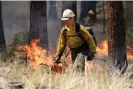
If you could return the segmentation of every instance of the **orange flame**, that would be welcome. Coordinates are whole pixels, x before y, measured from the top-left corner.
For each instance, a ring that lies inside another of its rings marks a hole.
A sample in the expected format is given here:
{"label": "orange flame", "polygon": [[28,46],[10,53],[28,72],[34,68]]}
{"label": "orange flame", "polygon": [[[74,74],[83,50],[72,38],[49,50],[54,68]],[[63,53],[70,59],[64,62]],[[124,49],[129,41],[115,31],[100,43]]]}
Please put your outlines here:
{"label": "orange flame", "polygon": [[40,64],[50,66],[53,71],[60,73],[65,72],[70,70],[70,68],[69,67],[71,66],[66,67],[65,66],[64,68],[62,64],[55,64],[54,62],[54,58],[55,52],[53,51],[48,51],[38,46],[38,43],[41,41],[37,39],[35,39],[31,41],[30,45],[26,45],[24,48],[24,50],[25,50],[27,55],[25,56],[27,56],[29,61],[28,62],[31,67],[32,68],[36,70],[37,69],[39,69],[40,65]]}
{"label": "orange flame", "polygon": [[[103,55],[108,56],[108,41],[106,40],[104,40],[96,49],[97,54],[99,54]],[[126,47],[127,55],[127,59],[129,60],[133,60],[133,45],[129,46]]]}
{"label": "orange flame", "polygon": [[[67,64],[69,65],[65,68],[61,67],[64,65],[54,65],[54,60],[53,58],[55,54],[51,51],[47,51],[44,49],[38,46],[38,44],[40,40],[36,39],[35,39],[31,41],[30,45],[22,46],[18,45],[17,48],[19,50],[21,50],[23,47],[25,52],[26,52],[26,56],[28,57],[28,62],[31,67],[35,69],[37,69],[41,66],[38,65],[43,64],[45,64],[52,67],[53,70],[57,72],[61,73],[61,71],[65,72],[71,70],[72,66],[72,64]],[[97,54],[108,56],[108,41],[106,40],[104,40],[96,49]],[[133,54],[132,56],[133,50],[133,46],[128,46],[127,49],[127,59],[129,59],[133,60]],[[87,63],[87,70],[89,71],[95,67],[96,67],[95,64]],[[68,58],[69,60],[71,59],[69,54]],[[67,51],[69,50],[67,47]]]}
{"label": "orange flame", "polygon": [[29,60],[29,65],[33,67],[31,68],[35,68],[35,69],[39,67],[40,64],[52,65],[53,63],[53,59],[52,61],[53,56],[51,54],[50,56],[46,55],[47,53],[48,52],[44,49],[38,46],[38,44],[40,40],[36,39],[34,40],[32,40],[30,44],[31,45],[26,45],[25,48],[27,55],[27,56]]}
{"label": "orange flame", "polygon": [[98,54],[105,55],[107,56],[108,54],[108,41],[106,40],[102,42],[96,49],[96,51]]}
{"label": "orange flame", "polygon": [[133,45],[129,46],[127,46],[127,59],[133,60]]}

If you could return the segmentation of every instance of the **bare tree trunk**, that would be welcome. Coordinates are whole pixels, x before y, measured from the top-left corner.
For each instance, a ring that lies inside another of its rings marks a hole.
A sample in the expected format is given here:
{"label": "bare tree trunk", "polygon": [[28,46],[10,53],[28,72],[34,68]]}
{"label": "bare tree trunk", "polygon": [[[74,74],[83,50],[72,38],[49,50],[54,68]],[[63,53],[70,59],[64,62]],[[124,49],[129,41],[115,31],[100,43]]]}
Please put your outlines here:
{"label": "bare tree trunk", "polygon": [[0,52],[3,52],[1,53],[6,52],[6,46],[5,39],[3,26],[2,13],[2,5],[0,0]]}
{"label": "bare tree trunk", "polygon": [[109,24],[108,29],[108,35],[109,35],[108,39],[109,45],[108,43],[109,50],[108,55],[109,53],[109,58],[110,56],[113,61],[114,59],[115,66],[119,68],[121,71],[123,67],[124,68],[122,72],[123,73],[125,72],[127,65],[126,50],[126,30],[124,22],[123,5],[122,1],[108,1],[107,4],[107,12],[108,26]]}
{"label": "bare tree trunk", "polygon": [[30,35],[29,39],[30,37],[29,41],[31,41],[33,39],[40,39],[40,46],[47,49],[48,47],[48,39],[47,24],[47,10],[46,12],[47,8],[47,1],[31,1],[30,6]]}

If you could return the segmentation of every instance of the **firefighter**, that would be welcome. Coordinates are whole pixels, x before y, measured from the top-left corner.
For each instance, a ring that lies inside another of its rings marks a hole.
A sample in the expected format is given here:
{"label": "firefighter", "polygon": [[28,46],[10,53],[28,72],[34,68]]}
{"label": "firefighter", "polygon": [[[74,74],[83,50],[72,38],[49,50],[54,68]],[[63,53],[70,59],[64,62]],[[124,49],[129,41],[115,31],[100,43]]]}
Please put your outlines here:
{"label": "firefighter", "polygon": [[67,9],[65,10],[64,10],[61,20],[64,21],[65,25],[64,26],[61,30],[58,42],[56,56],[56,63],[59,63],[62,55],[64,51],[67,44],[68,44],[71,50],[71,56],[73,64],[75,60],[75,59],[79,53],[80,53],[88,57],[88,60],[92,60],[94,56],[94,55],[96,52],[96,45],[93,38],[92,38],[91,34],[87,31],[85,27],[80,24],[80,34],[82,35],[83,39],[82,39],[76,31],[76,23],[74,17],[75,15],[72,10],[68,9]]}

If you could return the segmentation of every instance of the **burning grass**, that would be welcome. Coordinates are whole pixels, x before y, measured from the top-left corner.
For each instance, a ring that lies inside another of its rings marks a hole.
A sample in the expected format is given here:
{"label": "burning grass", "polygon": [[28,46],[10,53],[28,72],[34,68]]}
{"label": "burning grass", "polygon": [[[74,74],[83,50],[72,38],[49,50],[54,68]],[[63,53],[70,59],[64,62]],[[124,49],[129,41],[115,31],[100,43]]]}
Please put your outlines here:
{"label": "burning grass", "polygon": [[[103,40],[105,41],[101,42],[100,46],[99,44],[98,46],[96,50],[97,50],[97,54],[108,56],[108,41],[107,40]],[[127,59],[129,60],[133,60],[133,45],[128,46],[126,47],[127,55]]]}
{"label": "burning grass", "polygon": [[[25,45],[21,46],[23,45],[17,46],[18,51],[19,50],[23,50],[23,52],[17,52],[19,53],[15,52],[18,54],[23,55],[21,56],[26,56],[28,59],[28,64],[32,69],[36,70],[40,68],[40,65],[45,65],[51,68],[53,72],[54,71],[57,71],[55,72],[62,73],[67,72],[72,69],[72,63],[71,65],[70,60],[67,60],[71,58],[69,56],[68,59],[62,60],[62,64],[54,64],[55,59],[54,61],[55,52],[49,51],[46,50],[38,46],[39,40],[37,39],[35,39],[31,41],[30,45]],[[107,40],[104,41],[96,48],[97,54],[96,53],[97,60],[98,58],[99,60],[101,55],[104,56],[102,57],[107,56],[108,56],[108,44]],[[107,69],[105,67],[103,68],[98,69],[97,65],[94,64],[89,62],[86,62],[86,63],[88,70],[88,71],[93,69],[95,66],[98,70],[103,71]],[[129,47],[128,45],[127,50],[127,58],[133,59],[132,56],[132,47]],[[98,55],[100,55],[100,56],[97,56]],[[107,63],[102,63],[105,64]],[[104,59],[106,59],[105,57]]]}
{"label": "burning grass", "polygon": [[[39,40],[37,39],[33,39],[35,40],[32,40],[30,45],[23,46],[24,53],[23,51],[22,55],[23,54],[25,53],[28,58],[28,61],[30,62],[28,62],[31,67],[35,69],[39,67],[40,64],[44,64],[50,66],[52,66],[55,60],[54,61],[55,52],[49,51],[50,52],[46,52],[48,51],[38,46]],[[98,46],[96,49],[97,53],[97,55],[108,56],[108,41],[106,40],[104,41],[99,45]],[[133,60],[133,54],[132,56],[133,52],[133,47],[131,46],[127,46],[127,59],[129,60]],[[69,67],[70,68],[65,68],[65,70],[69,71],[67,70],[70,69],[71,64],[70,63],[71,60],[70,59],[70,54],[68,58],[69,60],[65,60],[65,62],[68,61],[67,67]]]}
{"label": "burning grass", "polygon": [[33,68],[37,68],[38,66],[38,65],[42,64],[46,64],[50,66],[51,65],[52,65],[54,61],[53,58],[54,55],[50,52],[48,54],[50,54],[48,57],[47,53],[48,52],[44,49],[38,46],[39,40],[37,39],[33,40],[32,40],[30,45],[28,45],[24,46],[25,49],[24,50],[26,51],[28,59],[29,59],[29,65]]}
{"label": "burning grass", "polygon": [[[38,46],[37,43],[40,41],[38,40],[33,40],[30,45],[18,46],[17,45],[18,50],[24,49],[22,50],[24,51],[17,53],[16,57],[13,58],[14,61],[12,63],[10,62],[5,63],[0,65],[0,75],[1,81],[0,79],[0,84],[3,89],[8,89],[8,82],[15,81],[22,82],[24,85],[24,89],[128,89],[129,87],[133,87],[132,83],[133,81],[130,76],[132,74],[132,67],[129,67],[130,70],[131,68],[131,71],[127,71],[124,75],[120,75],[120,72],[116,69],[114,69],[108,62],[108,64],[102,60],[99,61],[98,64],[94,61],[90,62],[86,62],[86,68],[84,72],[79,72],[73,71],[73,68],[71,63],[61,65],[63,68],[63,65],[65,65],[65,72],[61,73],[62,72],[58,73],[52,70],[53,58],[54,54],[51,52],[48,53],[51,55],[46,55],[47,51]],[[104,41],[97,49],[97,55],[102,55],[106,56],[107,54],[107,41]],[[23,62],[24,61],[19,61],[22,59],[19,59],[18,55],[22,55],[28,57],[28,64]],[[127,48],[131,51],[131,47]],[[81,61],[83,57],[80,56]],[[99,63],[101,62],[102,64]]]}

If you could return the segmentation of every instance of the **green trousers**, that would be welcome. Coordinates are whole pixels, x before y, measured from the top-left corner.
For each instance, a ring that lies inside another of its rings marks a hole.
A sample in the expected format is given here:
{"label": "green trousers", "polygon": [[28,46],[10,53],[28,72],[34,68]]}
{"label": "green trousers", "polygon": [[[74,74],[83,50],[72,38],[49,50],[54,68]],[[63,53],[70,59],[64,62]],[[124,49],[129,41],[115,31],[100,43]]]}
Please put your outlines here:
{"label": "green trousers", "polygon": [[[88,45],[89,44],[85,43],[83,44],[79,47],[71,49],[71,53],[72,61],[74,65],[73,64],[73,69],[74,71],[83,72],[85,69],[85,58],[86,56],[88,60],[89,54]],[[79,56],[80,53],[81,56]],[[76,58],[77,56],[77,60]],[[89,57],[89,59],[90,59],[90,58]]]}
{"label": "green trousers", "polygon": [[71,57],[74,64],[74,62],[78,54],[81,54],[88,57],[89,60],[93,60],[92,59],[91,57],[90,59],[89,52],[88,48],[89,50],[88,45],[89,44],[85,43],[83,44],[79,47],[75,48],[71,48]]}

